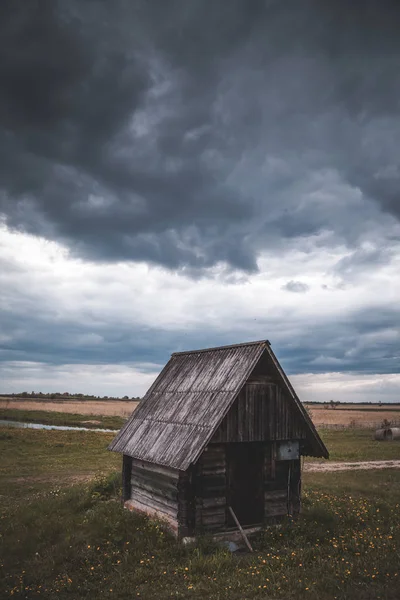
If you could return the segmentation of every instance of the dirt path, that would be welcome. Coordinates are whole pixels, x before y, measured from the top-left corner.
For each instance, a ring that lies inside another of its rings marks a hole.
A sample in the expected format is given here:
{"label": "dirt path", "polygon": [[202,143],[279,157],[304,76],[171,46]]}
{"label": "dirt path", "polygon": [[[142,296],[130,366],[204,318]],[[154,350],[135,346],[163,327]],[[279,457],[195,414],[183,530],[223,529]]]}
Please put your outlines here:
{"label": "dirt path", "polygon": [[366,470],[379,469],[396,468],[400,469],[400,460],[378,460],[376,461],[348,462],[304,463],[304,470],[310,472],[329,472],[349,470]]}
{"label": "dirt path", "polygon": [[61,482],[59,474],[51,474],[32,476],[11,477],[6,479],[11,483],[21,483],[25,484],[30,483],[53,483],[62,487],[78,483],[90,481],[95,478],[98,473],[87,473],[83,474],[63,474]]}

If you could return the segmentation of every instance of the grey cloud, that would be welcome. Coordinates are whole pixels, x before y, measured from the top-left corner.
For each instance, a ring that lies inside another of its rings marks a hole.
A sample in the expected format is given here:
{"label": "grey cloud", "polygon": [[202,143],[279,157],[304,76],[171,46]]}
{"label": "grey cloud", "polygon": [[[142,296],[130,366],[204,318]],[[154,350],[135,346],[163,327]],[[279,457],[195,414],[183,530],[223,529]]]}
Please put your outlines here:
{"label": "grey cloud", "polygon": [[[103,311],[95,301],[108,283],[106,272],[103,280],[100,275],[90,293],[92,300],[68,313],[68,306],[77,302],[72,289],[66,289],[66,310],[60,309],[57,290],[52,291],[48,281],[33,283],[25,270],[21,268],[17,274],[11,263],[1,259],[2,288],[0,318],[0,362],[33,360],[47,364],[126,364],[134,362],[164,364],[171,352],[226,344],[253,339],[269,339],[289,374],[333,371],[367,373],[398,373],[400,353],[400,309],[395,306],[388,308],[383,297],[368,309],[356,309],[313,319],[289,308],[276,310],[270,315],[261,310],[256,319],[249,319],[245,313],[235,313],[233,321],[222,314],[216,328],[211,310],[210,321],[190,326],[184,325],[148,326],[133,318],[131,313]],[[227,282],[234,295],[236,279]],[[303,282],[291,280],[295,287]]]}
{"label": "grey cloud", "polygon": [[[132,362],[158,364],[166,362],[172,352],[186,349],[210,346],[210,333],[206,330],[173,330],[146,326],[125,321],[123,317],[115,317],[112,322],[100,319],[82,318],[78,320],[60,316],[55,317],[38,304],[34,309],[32,300],[25,298],[20,301],[17,309],[2,310],[0,316],[0,363],[11,361],[35,361],[51,365],[74,364],[88,364],[109,365],[126,364]],[[212,344],[221,345],[232,342],[231,333],[223,331],[212,334]]]}
{"label": "grey cloud", "polygon": [[292,281],[287,282],[283,287],[282,285],[282,289],[292,292],[297,293],[304,293],[308,291],[310,289],[308,285],[304,283],[305,282],[290,280]]}
{"label": "grey cloud", "polygon": [[0,7],[0,193],[0,206],[9,226],[64,242],[75,254],[99,261],[147,260],[173,268],[203,269],[221,262],[249,272],[257,269],[257,254],[264,248],[279,246],[286,239],[312,235],[324,230],[334,232],[329,244],[339,240],[354,246],[379,216],[379,207],[399,218],[398,186],[400,130],[397,101],[400,92],[398,24],[400,12],[397,2],[370,2],[363,8],[344,2],[291,2],[235,0],[226,10],[226,2],[118,0],[110,4],[101,0],[27,3],[21,0],[4,0]]}
{"label": "grey cloud", "polygon": [[260,317],[248,322],[245,317],[233,327],[221,327],[218,331],[208,327],[190,329],[150,327],[125,321],[122,315],[114,318],[112,323],[107,320],[83,318],[79,321],[60,316],[50,319],[47,312],[22,299],[17,310],[2,310],[0,317],[0,329],[2,336],[0,343],[0,362],[15,361],[35,361],[53,365],[72,364],[126,364],[134,362],[158,364],[164,364],[172,352],[235,343],[240,340],[269,338],[288,374],[336,372],[373,373],[398,373],[400,354],[400,310],[396,308],[390,310],[380,305],[367,310],[357,310],[340,318],[329,318],[322,322],[308,323],[298,316],[288,313],[286,317],[278,321],[273,317]]}
{"label": "grey cloud", "polygon": [[[377,373],[386,374],[399,372],[400,342],[400,310],[396,307],[389,309],[378,304],[373,308],[354,311],[338,319],[328,319],[323,323],[308,323],[306,327],[299,329],[299,325],[288,317],[288,322],[277,327],[277,351],[291,374],[332,372]],[[288,336],[291,329],[294,335]]]}
{"label": "grey cloud", "polygon": [[355,283],[358,276],[362,276],[366,272],[372,272],[379,269],[381,267],[390,263],[394,256],[394,253],[387,248],[376,248],[371,244],[369,247],[359,248],[355,250],[347,256],[338,261],[335,267],[334,272],[346,280],[349,280]]}

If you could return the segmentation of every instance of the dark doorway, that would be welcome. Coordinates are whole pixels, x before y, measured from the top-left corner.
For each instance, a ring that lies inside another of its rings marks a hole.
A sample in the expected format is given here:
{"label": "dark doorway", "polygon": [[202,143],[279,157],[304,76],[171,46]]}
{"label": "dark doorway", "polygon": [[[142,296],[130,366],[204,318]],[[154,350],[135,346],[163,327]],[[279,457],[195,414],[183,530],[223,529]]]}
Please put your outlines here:
{"label": "dark doorway", "polygon": [[[263,474],[264,453],[263,445],[256,443],[237,443],[235,444],[229,444],[227,449],[228,469],[228,503],[232,508],[241,524],[246,526],[259,524],[263,521],[264,513]],[[228,510],[228,525],[233,526],[235,525],[233,520]]]}

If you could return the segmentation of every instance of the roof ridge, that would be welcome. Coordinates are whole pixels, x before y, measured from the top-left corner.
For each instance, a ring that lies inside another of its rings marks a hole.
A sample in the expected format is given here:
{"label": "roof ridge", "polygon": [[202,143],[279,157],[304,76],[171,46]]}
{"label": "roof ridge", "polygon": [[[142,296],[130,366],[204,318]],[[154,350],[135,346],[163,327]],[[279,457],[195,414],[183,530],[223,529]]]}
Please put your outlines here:
{"label": "roof ridge", "polygon": [[195,350],[181,351],[172,353],[171,356],[191,354],[203,353],[221,350],[227,349],[231,349],[240,347],[256,345],[266,344],[270,346],[269,340],[265,339],[260,340],[228,345],[213,347]]}

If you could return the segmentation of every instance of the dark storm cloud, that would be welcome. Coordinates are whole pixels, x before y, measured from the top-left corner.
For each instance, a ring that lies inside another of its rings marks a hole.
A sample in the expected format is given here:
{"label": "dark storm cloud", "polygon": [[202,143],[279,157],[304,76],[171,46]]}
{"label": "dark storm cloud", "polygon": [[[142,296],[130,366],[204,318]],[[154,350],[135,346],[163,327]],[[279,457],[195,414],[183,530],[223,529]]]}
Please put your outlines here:
{"label": "dark storm cloud", "polygon": [[[187,349],[206,347],[210,342],[210,332],[205,330],[187,331],[178,328],[174,331],[160,327],[151,327],[126,321],[122,318],[116,319],[111,323],[105,320],[85,318],[80,320],[59,316],[54,319],[54,314],[38,306],[34,311],[28,298],[22,298],[17,309],[2,310],[0,314],[0,330],[6,342],[0,340],[0,362],[17,361],[33,361],[51,365],[74,364],[125,364],[130,362],[164,364],[172,352]],[[212,333],[212,344],[223,345],[232,342],[230,331]]]}
{"label": "dark storm cloud", "polygon": [[[0,344],[0,362],[13,361],[32,361],[33,356],[35,361],[51,365],[74,364],[117,364],[131,362],[160,362],[168,352],[172,337],[161,330],[155,331],[145,327],[120,325],[108,326],[104,324],[92,324],[62,319],[53,323],[44,315],[22,317],[4,313],[1,318],[2,332],[9,337],[9,342]],[[156,333],[158,341],[156,348],[153,341]]]}
{"label": "dark storm cloud", "polygon": [[113,1],[2,0],[0,11],[0,206],[9,226],[65,242],[75,254],[97,260],[143,259],[173,267],[203,268],[221,261],[247,271],[255,270],[258,251],[279,244],[282,238],[296,238],[331,229],[337,239],[356,244],[364,226],[358,215],[375,215],[372,203],[399,218],[399,114],[400,83],[398,27],[400,12],[397,2],[290,2],[237,0],[233,2],[117,0]]}

